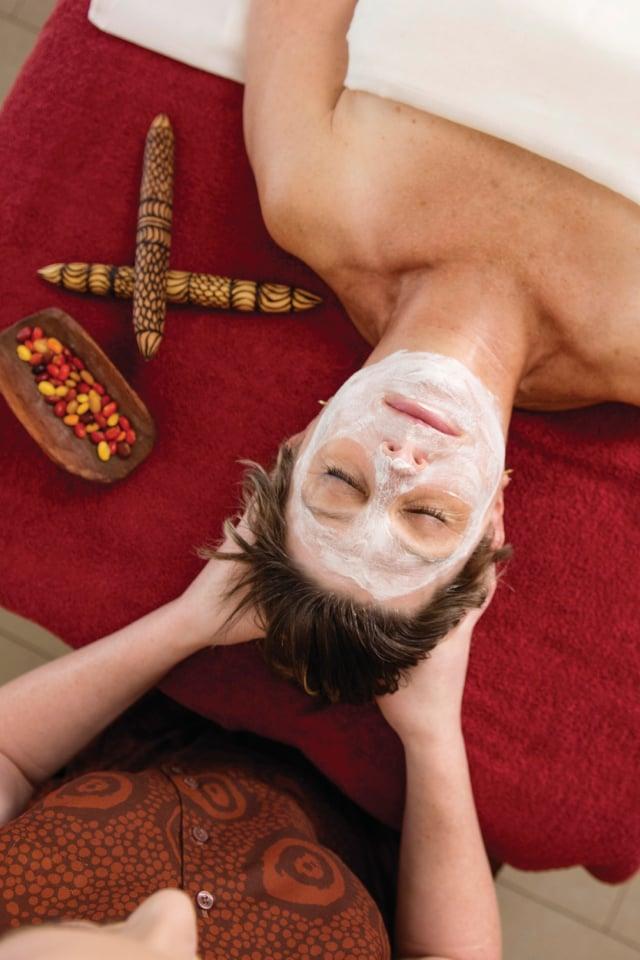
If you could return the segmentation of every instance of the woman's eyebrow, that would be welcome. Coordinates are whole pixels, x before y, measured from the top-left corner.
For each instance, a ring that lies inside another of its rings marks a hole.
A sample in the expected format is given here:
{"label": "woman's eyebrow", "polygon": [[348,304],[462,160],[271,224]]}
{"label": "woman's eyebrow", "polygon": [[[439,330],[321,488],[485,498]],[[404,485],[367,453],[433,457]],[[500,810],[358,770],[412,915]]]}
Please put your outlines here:
{"label": "woman's eyebrow", "polygon": [[443,557],[434,558],[426,555],[403,539],[398,538],[403,548],[412,555],[422,560],[427,564],[432,565],[436,565],[440,564],[449,558],[453,554],[454,550],[450,551],[450,553]]}
{"label": "woman's eyebrow", "polygon": [[344,513],[346,512],[335,513],[329,510],[322,508],[316,507],[307,501],[302,497],[303,502],[307,509],[316,517],[338,520],[346,520],[351,518]]}

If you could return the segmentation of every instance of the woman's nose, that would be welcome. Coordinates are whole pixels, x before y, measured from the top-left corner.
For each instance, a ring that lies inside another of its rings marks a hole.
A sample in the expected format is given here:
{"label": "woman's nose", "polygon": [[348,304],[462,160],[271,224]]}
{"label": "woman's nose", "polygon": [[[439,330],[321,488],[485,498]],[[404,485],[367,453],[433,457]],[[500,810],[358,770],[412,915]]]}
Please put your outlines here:
{"label": "woman's nose", "polygon": [[399,443],[392,441],[384,440],[381,446],[382,452],[392,461],[395,466],[416,471],[424,469],[428,464],[426,453],[410,441]]}

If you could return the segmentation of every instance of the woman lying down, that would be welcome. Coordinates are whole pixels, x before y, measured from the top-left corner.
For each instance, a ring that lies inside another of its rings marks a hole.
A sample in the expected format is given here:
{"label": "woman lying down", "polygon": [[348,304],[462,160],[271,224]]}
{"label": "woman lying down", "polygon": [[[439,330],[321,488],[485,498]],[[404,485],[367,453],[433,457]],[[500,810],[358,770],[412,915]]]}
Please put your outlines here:
{"label": "woman lying down", "polygon": [[[448,14],[436,5],[408,1],[395,5],[343,0],[279,2],[252,2],[247,20],[244,119],[245,138],[267,227],[280,245],[306,262],[333,288],[372,351],[364,367],[345,383],[303,434],[283,446],[272,474],[256,468],[248,475],[250,541],[229,531],[243,555],[243,608],[259,610],[266,658],[277,670],[327,699],[360,702],[395,690],[401,672],[420,661],[467,613],[483,604],[496,562],[504,556],[503,506],[505,441],[512,409],[561,410],[607,401],[640,404],[640,270],[640,209],[636,203],[567,168],[504,141],[407,105],[342,85],[349,67],[346,37],[355,8],[356,30],[351,32],[362,72],[377,70],[375,56],[394,64],[399,88],[417,36],[428,49],[406,89],[429,92],[429,63],[439,54],[433,42]],[[590,98],[587,75],[582,111],[566,117],[556,148],[566,154],[584,127],[603,122]],[[616,37],[632,8],[618,0],[607,24]],[[538,115],[523,96],[519,131]],[[362,49],[361,33],[367,23],[378,45]],[[547,81],[543,74],[535,79],[540,100]],[[486,3],[487,25],[499,15]],[[582,19],[576,28],[582,42],[587,27]],[[502,88],[508,88],[510,66],[505,67]],[[553,103],[538,103],[554,118]],[[640,174],[631,185],[640,198]],[[496,114],[509,98],[496,99]]]}

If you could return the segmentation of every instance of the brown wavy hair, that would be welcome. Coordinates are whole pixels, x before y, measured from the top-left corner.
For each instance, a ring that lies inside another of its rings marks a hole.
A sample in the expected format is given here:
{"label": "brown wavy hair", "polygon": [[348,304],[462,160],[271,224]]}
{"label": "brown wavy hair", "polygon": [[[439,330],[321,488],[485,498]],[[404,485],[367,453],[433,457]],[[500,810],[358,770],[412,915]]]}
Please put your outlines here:
{"label": "brown wavy hair", "polygon": [[492,567],[510,556],[511,547],[492,548],[490,536],[485,534],[455,579],[440,588],[424,607],[409,615],[362,603],[319,586],[293,562],[286,551],[286,506],[296,453],[286,441],[280,448],[275,466],[269,473],[255,463],[247,462],[243,488],[243,509],[254,543],[244,538],[229,518],[223,528],[240,552],[222,552],[208,545],[198,549],[201,558],[240,561],[244,569],[227,596],[239,598],[230,620],[254,607],[266,635],[258,643],[267,662],[278,675],[296,681],[306,692],[329,702],[366,703],[375,696],[394,692],[407,670],[426,657],[441,639],[462,620],[467,611],[482,606],[488,594]]}

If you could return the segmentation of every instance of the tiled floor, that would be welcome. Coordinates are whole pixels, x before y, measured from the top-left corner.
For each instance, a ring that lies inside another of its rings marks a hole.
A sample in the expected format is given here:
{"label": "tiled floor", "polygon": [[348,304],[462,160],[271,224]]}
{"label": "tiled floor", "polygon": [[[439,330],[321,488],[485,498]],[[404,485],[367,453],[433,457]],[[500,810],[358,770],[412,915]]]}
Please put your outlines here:
{"label": "tiled floor", "polygon": [[[625,885],[614,887],[599,883],[580,868],[535,874],[504,868],[498,881],[498,892],[504,932],[504,960],[640,960],[640,875]],[[0,0],[0,101],[5,97],[17,72],[33,46],[39,29],[55,4],[55,0]],[[0,610],[0,684],[61,654],[67,649],[63,643],[35,625]]]}

